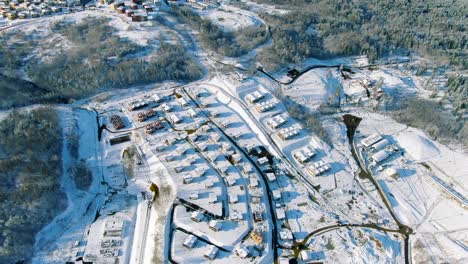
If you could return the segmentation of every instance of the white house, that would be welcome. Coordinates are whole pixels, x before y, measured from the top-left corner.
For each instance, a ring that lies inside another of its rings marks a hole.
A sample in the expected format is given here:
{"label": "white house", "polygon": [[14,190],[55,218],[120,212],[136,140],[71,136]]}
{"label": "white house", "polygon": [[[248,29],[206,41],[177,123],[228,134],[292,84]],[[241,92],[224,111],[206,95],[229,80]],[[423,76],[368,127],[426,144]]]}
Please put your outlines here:
{"label": "white house", "polygon": [[205,257],[211,260],[215,259],[219,251],[219,250],[216,246],[210,245],[207,250],[204,254]]}
{"label": "white house", "polygon": [[250,252],[248,248],[245,245],[241,244],[234,249],[234,251],[237,255],[243,259],[248,258],[246,257],[250,256]]}
{"label": "white house", "polygon": [[194,211],[193,213],[192,211],[191,218],[194,222],[199,222],[203,221],[204,216],[203,215],[202,213],[198,211]]}
{"label": "white house", "polygon": [[184,241],[183,245],[188,248],[190,249],[194,247],[197,241],[197,238],[193,235],[189,235],[185,241]]}
{"label": "white house", "polygon": [[362,140],[361,141],[361,145],[365,148],[367,148],[373,145],[379,141],[383,139],[382,138],[380,134],[373,134],[369,136]]}

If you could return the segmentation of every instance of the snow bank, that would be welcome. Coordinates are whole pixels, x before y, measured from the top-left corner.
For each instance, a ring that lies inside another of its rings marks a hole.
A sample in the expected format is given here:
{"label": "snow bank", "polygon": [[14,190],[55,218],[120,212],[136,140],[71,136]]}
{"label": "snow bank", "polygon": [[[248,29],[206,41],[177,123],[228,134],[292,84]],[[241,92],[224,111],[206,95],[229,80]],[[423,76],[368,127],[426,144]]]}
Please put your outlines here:
{"label": "snow bank", "polygon": [[417,130],[413,131],[406,131],[402,132],[395,136],[399,143],[401,147],[405,149],[416,161],[422,161],[434,158],[440,156],[440,151],[438,147],[429,139],[424,134]]}
{"label": "snow bank", "polygon": [[251,14],[247,12],[244,13],[238,10],[228,9],[230,10],[210,10],[206,12],[202,12],[201,15],[209,18],[212,22],[226,31],[233,31],[243,27],[253,26],[257,25],[258,26],[262,24],[261,21]]}

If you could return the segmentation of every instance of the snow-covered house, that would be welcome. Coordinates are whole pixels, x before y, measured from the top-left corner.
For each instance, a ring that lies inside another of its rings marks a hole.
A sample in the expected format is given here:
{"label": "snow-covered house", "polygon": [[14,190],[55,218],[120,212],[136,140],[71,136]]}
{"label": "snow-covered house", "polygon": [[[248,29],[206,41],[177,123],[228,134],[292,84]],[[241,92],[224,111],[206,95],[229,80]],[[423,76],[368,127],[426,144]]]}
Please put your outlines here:
{"label": "snow-covered house", "polygon": [[210,193],[208,198],[208,202],[211,204],[217,203],[218,198],[216,194],[214,193]]}
{"label": "snow-covered house", "polygon": [[381,140],[371,146],[370,149],[373,151],[377,151],[384,148],[385,147],[390,144],[390,141],[384,138],[384,139]]}
{"label": "snow-covered house", "polygon": [[274,209],[276,210],[276,215],[278,220],[282,220],[286,218],[286,214],[284,208],[281,207],[279,208]]}
{"label": "snow-covered house", "polygon": [[369,159],[369,160],[373,166],[382,162],[389,157],[398,151],[398,150],[395,146],[389,145],[386,148],[379,151],[372,155]]}
{"label": "snow-covered house", "polygon": [[185,241],[183,242],[183,246],[184,246],[190,249],[194,247],[197,241],[197,237],[196,237],[193,235],[189,235]]}
{"label": "snow-covered house", "polygon": [[307,146],[302,148],[293,154],[294,158],[300,163],[303,164],[307,162],[314,157],[316,153],[315,152],[310,146]]}
{"label": "snow-covered house", "polygon": [[313,176],[318,176],[331,169],[331,166],[323,161],[319,161],[306,168],[306,170],[309,174],[310,176],[315,177]]}
{"label": "snow-covered house", "polygon": [[257,103],[259,101],[264,98],[264,94],[259,91],[255,91],[255,92],[249,94],[245,97],[247,101],[253,104],[253,103]]}
{"label": "snow-covered house", "polygon": [[209,223],[209,228],[214,231],[216,232],[220,230],[221,230],[222,226],[222,222],[218,220],[211,220]]}
{"label": "snow-covered house", "polygon": [[373,134],[367,137],[362,140],[361,141],[361,145],[365,148],[367,148],[375,144],[384,138],[379,134]]}
{"label": "snow-covered house", "polygon": [[238,195],[234,194],[232,195],[230,195],[229,198],[229,202],[230,204],[234,204],[238,202]]}
{"label": "snow-covered house", "polygon": [[153,93],[152,98],[154,101],[154,102],[159,103],[163,101],[163,100],[158,94],[154,94]]}
{"label": "snow-covered house", "polygon": [[279,137],[283,140],[287,140],[292,138],[300,133],[300,128],[292,126],[290,127],[284,128],[279,131]]}
{"label": "snow-covered house", "polygon": [[188,105],[188,101],[183,97],[178,98],[177,100],[181,106],[186,106]]}
{"label": "snow-covered house", "polygon": [[251,253],[250,251],[245,245],[241,244],[234,249],[234,251],[236,254],[237,255],[243,259],[249,257]]}
{"label": "snow-covered house", "polygon": [[208,180],[206,181],[205,182],[205,188],[210,189],[208,188],[212,188],[214,185],[214,184],[213,180]]}
{"label": "snow-covered house", "polygon": [[191,220],[193,220],[195,222],[199,222],[203,221],[204,217],[202,213],[198,211],[193,211],[195,212],[192,212],[191,216]]}
{"label": "snow-covered house", "polygon": [[308,263],[312,262],[317,261],[325,260],[325,256],[324,252],[320,251],[318,252],[314,252],[306,250],[300,252],[300,257],[303,262]]}
{"label": "snow-covered house", "polygon": [[162,104],[162,107],[163,111],[167,112],[171,112],[173,109],[174,108],[170,105],[166,103]]}
{"label": "snow-covered house", "polygon": [[187,110],[188,115],[193,118],[198,116],[198,114],[193,108],[189,108],[191,109]]}
{"label": "snow-covered house", "polygon": [[291,231],[291,230],[284,228],[282,229],[281,229],[279,233],[280,235],[280,239],[282,240],[289,241],[293,240],[293,235]]}
{"label": "snow-covered house", "polygon": [[257,158],[257,162],[260,166],[267,165],[269,161],[267,157],[262,157],[258,159]]}
{"label": "snow-covered house", "polygon": [[197,200],[199,198],[199,194],[198,191],[194,191],[190,192],[189,198],[192,200]]}
{"label": "snow-covered house", "polygon": [[120,237],[121,236],[123,231],[124,225],[123,221],[121,219],[115,218],[113,218],[115,217],[108,219],[105,224],[104,236],[116,236]]}
{"label": "snow-covered house", "polygon": [[266,121],[267,124],[270,128],[275,129],[279,127],[287,122],[287,120],[281,116],[274,116]]}
{"label": "snow-covered house", "polygon": [[215,259],[219,251],[219,250],[216,246],[212,245],[210,245],[204,254],[204,258],[205,257],[211,260]]}
{"label": "snow-covered house", "polygon": [[277,103],[276,100],[272,99],[264,102],[256,103],[255,106],[256,110],[260,113],[263,113],[268,111],[272,109],[276,106]]}
{"label": "snow-covered house", "polygon": [[266,173],[267,178],[269,182],[272,182],[276,180],[276,178],[275,174],[270,172],[271,173]]}
{"label": "snow-covered house", "polygon": [[272,191],[272,195],[274,199],[274,200],[278,200],[281,199],[281,194],[280,190],[274,190]]}
{"label": "snow-covered house", "polygon": [[391,167],[389,168],[388,168],[384,171],[386,176],[394,178],[399,178],[399,173],[397,169]]}
{"label": "snow-covered house", "polygon": [[182,121],[182,119],[178,116],[180,115],[175,114],[171,114],[169,117],[171,121],[175,124],[181,123]]}
{"label": "snow-covered house", "polygon": [[189,184],[193,182],[193,177],[190,175],[186,175],[184,176],[183,177],[183,178],[182,182],[185,184]]}

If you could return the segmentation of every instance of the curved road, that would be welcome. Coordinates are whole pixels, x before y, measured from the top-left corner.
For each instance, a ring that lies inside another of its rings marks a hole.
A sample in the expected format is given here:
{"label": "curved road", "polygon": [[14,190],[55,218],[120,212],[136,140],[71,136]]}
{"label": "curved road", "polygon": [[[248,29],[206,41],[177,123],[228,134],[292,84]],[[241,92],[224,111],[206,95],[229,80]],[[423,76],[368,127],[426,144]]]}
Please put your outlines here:
{"label": "curved road", "polygon": [[[378,229],[382,231],[393,232],[397,232],[405,236],[405,263],[411,263],[411,257],[409,254],[409,236],[412,232],[411,228],[401,223],[397,218],[386,199],[385,195],[380,191],[382,191],[377,185],[377,189],[387,207],[395,221],[400,228],[397,230],[388,229],[380,227],[375,224],[347,224],[337,225],[329,227],[316,230],[309,234],[308,237],[314,235],[323,231],[327,231],[331,229],[342,227],[366,227],[371,228]],[[292,172],[295,172],[296,176],[301,179],[308,185],[313,188],[312,184],[307,178],[300,174],[298,170],[289,161],[280,150],[278,146],[272,140],[261,125],[255,118],[251,118],[257,126],[267,137],[269,141],[271,146],[282,156],[282,160],[288,165]],[[223,90],[222,88],[211,84],[199,83],[201,84],[213,86],[217,88],[227,96],[231,99],[237,102],[246,112],[250,114],[249,110],[236,98]],[[326,199],[319,194],[324,200],[331,208],[336,209],[333,205],[326,201]],[[323,65],[315,67],[310,67],[308,70],[319,67],[323,67]],[[299,243],[300,244],[304,243],[305,240]],[[354,149],[352,146],[352,152]]]}
{"label": "curved road", "polygon": [[[275,263],[278,263],[278,238],[276,224],[276,220],[275,211],[273,207],[273,202],[271,196],[271,192],[266,175],[263,172],[258,166],[256,162],[252,160],[252,159],[241,146],[238,145],[236,141],[229,136],[224,130],[219,127],[217,123],[213,121],[211,117],[207,115],[203,110],[202,112],[218,129],[231,143],[233,145],[244,155],[255,168],[265,183],[266,189],[266,194],[269,200],[269,207],[271,218],[273,224],[272,229],[272,246],[274,258]],[[202,109],[196,100],[184,89],[183,89],[185,93],[195,104],[199,109]]]}
{"label": "curved road", "polygon": [[363,165],[357,153],[354,142],[354,135],[357,128],[362,119],[358,117],[347,114],[343,116],[343,121],[347,127],[347,131],[348,143],[349,143],[353,158],[355,159],[360,169],[359,176],[365,178],[369,179],[370,181],[375,187],[388,210],[394,221],[399,227],[398,232],[404,236],[405,236],[404,245],[405,243],[405,263],[407,264],[411,263],[410,249],[409,242],[409,237],[413,232],[412,228],[408,226],[403,224],[398,218],[393,210],[391,205],[380,185],[375,179],[369,170],[365,169],[365,164]]}
{"label": "curved road", "polygon": [[304,74],[311,70],[321,68],[338,68],[342,67],[342,71],[351,72],[353,72],[352,68],[357,69],[361,69],[379,66],[387,65],[391,65],[403,63],[409,61],[402,61],[398,62],[392,62],[380,64],[372,64],[361,66],[352,66],[339,64],[337,65],[314,65],[307,68],[294,77],[289,81],[287,82],[283,82],[278,80],[267,72],[265,72],[263,68],[259,68],[256,70],[264,74],[271,79],[276,82],[283,85],[289,85],[293,83],[300,77]]}

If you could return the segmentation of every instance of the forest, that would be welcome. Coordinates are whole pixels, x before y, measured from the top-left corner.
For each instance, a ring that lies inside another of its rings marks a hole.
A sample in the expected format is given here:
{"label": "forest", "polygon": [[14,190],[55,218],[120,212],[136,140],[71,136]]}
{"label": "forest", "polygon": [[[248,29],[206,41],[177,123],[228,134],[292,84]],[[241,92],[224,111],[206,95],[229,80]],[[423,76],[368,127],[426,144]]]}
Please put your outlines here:
{"label": "forest", "polygon": [[29,81],[23,80],[18,78],[14,78],[4,75],[0,73],[0,94],[2,95],[0,98],[0,109],[5,109],[10,108],[16,106],[22,106],[30,104],[47,102],[52,103],[62,103],[67,101],[62,98],[57,94],[53,94],[49,91],[40,87],[33,83]]}
{"label": "forest", "polygon": [[350,55],[367,54],[371,61],[392,54],[404,54],[410,51],[415,51],[424,56],[433,59],[436,64],[448,64],[455,68],[466,69],[468,65],[466,25],[466,15],[468,11],[468,6],[464,0],[437,0],[427,1],[423,0],[405,1],[365,0],[361,1],[335,0],[257,0],[254,2],[273,4],[281,9],[291,10],[284,15],[262,14],[272,30],[274,40],[276,31],[276,44],[269,49],[262,57],[269,59],[270,51],[280,57],[287,56],[289,62],[295,62],[296,57],[290,55],[290,49],[299,50],[298,56],[305,55],[311,51],[307,49],[300,49],[298,41],[311,41],[304,34],[305,32],[315,39],[316,45],[311,47],[321,49],[311,53],[319,56],[328,55]]}
{"label": "forest", "polygon": [[66,198],[60,186],[60,178],[62,171],[61,153],[62,147],[62,139],[57,112],[50,108],[41,107],[21,112],[14,110],[4,119],[0,123],[0,201],[0,259],[0,263],[14,263],[30,256],[36,233],[40,230],[58,214],[66,208]]}
{"label": "forest", "polygon": [[324,48],[323,41],[319,36],[312,34],[306,29],[316,20],[307,13],[301,12],[295,12],[284,15],[278,15],[262,14],[261,17],[267,22],[270,27],[270,34],[273,41],[271,45],[261,51],[257,56],[257,61],[270,70],[276,70],[285,65],[291,63],[299,63],[310,57],[321,58],[328,58],[333,55]]}
{"label": "forest", "polygon": [[[37,54],[33,54],[30,59],[25,59],[38,42],[19,32],[3,33],[0,39],[0,56],[6,59],[0,61],[0,67],[9,72],[15,72],[23,67],[30,80],[23,86],[24,81],[11,77],[7,80],[0,81],[0,93],[9,95],[0,99],[0,108],[25,105],[33,103],[67,102],[71,99],[77,99],[85,97],[104,89],[123,88],[133,85],[170,80],[189,81],[201,78],[203,71],[199,66],[181,45],[162,42],[158,50],[151,53],[149,59],[133,55],[146,50],[145,48],[113,34],[116,30],[108,24],[108,20],[103,18],[87,18],[78,23],[59,21],[52,25],[52,31],[63,34],[67,40],[74,44],[72,49],[58,50],[57,54],[44,59]],[[13,49],[7,41],[13,35],[17,40]]]}
{"label": "forest", "polygon": [[263,26],[252,26],[241,28],[235,31],[225,31],[221,28],[213,23],[209,19],[205,19],[188,7],[172,7],[171,12],[179,21],[188,25],[198,31],[200,35],[199,40],[202,46],[212,51],[231,57],[237,57],[247,53],[256,47],[266,42],[268,38],[267,29]]}

